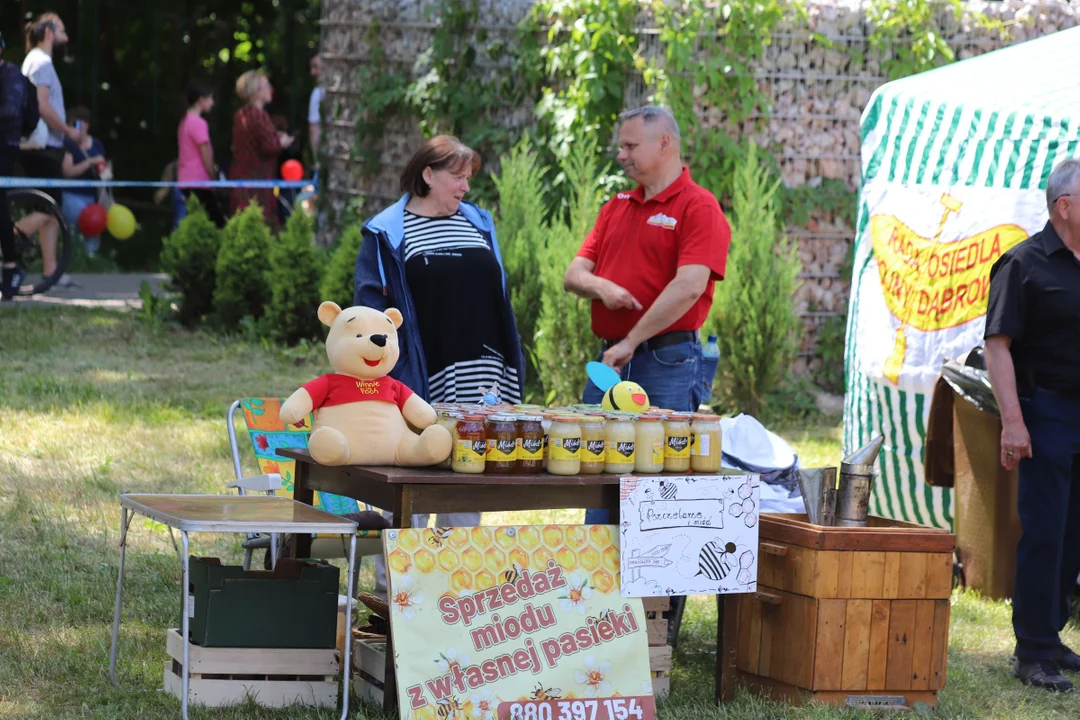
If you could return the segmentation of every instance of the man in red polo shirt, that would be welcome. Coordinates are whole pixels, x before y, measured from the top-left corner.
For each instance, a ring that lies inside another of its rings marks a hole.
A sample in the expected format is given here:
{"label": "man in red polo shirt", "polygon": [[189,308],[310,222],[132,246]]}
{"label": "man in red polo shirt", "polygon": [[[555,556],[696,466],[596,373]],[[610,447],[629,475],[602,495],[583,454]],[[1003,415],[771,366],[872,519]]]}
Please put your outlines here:
{"label": "man in red polo shirt", "polygon": [[[681,163],[679,127],[669,109],[649,105],[621,114],[618,160],[638,188],[617,195],[603,206],[594,226],[564,276],[564,289],[592,300],[592,330],[602,341],[600,360],[645,389],[652,404],[678,411],[695,411],[703,400],[701,388],[711,386],[713,377],[702,377],[704,363],[698,332],[711,310],[715,280],[723,279],[730,240],[730,228],[715,196],[692,181],[688,169]],[[668,643],[676,644],[685,597],[673,597]],[[609,519],[606,509],[591,509],[586,511],[585,524],[606,524]],[[582,396],[585,403],[601,403],[603,393],[589,380]],[[706,372],[715,375],[715,365]]]}
{"label": "man in red polo shirt", "polygon": [[[602,340],[601,361],[619,371],[622,379],[635,381],[647,391],[651,404],[679,411],[695,411],[703,398],[700,379],[702,356],[698,333],[711,308],[715,281],[724,276],[731,231],[718,202],[711,193],[694,183],[680,157],[680,133],[674,117],[666,108],[647,106],[621,114],[618,160],[629,177],[640,184],[635,190],[619,193],[602,207],[594,227],[565,274],[564,289],[592,300],[592,330]],[[585,388],[584,403],[600,403],[603,393],[590,380]]]}

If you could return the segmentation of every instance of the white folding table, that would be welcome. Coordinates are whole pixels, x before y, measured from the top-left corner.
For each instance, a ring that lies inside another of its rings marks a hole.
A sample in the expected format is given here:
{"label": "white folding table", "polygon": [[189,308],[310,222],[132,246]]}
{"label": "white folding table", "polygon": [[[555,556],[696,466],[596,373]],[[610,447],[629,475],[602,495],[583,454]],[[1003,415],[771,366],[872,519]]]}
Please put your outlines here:
{"label": "white folding table", "polygon": [[[181,703],[182,717],[187,720],[190,671],[189,613],[187,606],[187,594],[189,586],[189,532],[221,533],[254,533],[333,534],[348,535],[350,539],[348,559],[348,597],[353,597],[353,587],[357,525],[354,521],[319,510],[289,498],[270,496],[179,495],[157,494],[122,494],[120,498],[122,513],[119,567],[110,655],[109,676],[114,685],[118,684],[115,673],[118,647],[127,534],[129,524],[137,513],[180,531],[182,543],[180,552],[183,572],[183,609],[181,623],[181,634],[183,642],[182,695]],[[351,660],[352,613],[346,612],[346,624],[344,656],[341,660],[343,691],[341,719],[346,719],[349,702],[349,672]]]}

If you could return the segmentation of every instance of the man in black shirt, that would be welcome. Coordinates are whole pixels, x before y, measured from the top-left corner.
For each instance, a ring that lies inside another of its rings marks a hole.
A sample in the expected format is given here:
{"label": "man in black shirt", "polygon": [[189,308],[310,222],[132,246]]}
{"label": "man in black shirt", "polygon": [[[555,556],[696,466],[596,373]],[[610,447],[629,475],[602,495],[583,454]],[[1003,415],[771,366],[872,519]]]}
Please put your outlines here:
{"label": "man in black shirt", "polygon": [[1023,533],[1017,549],[1017,571],[1013,601],[1013,622],[1016,638],[1014,675],[1025,683],[1055,691],[1070,691],[1073,686],[1061,671],[1080,672],[1080,656],[1062,644],[1059,635],[1070,617],[1070,595],[1080,573],[1080,160],[1068,159],[1053,168],[1046,188],[1050,220],[1042,230],[1006,252],[993,266],[986,323],[986,363],[1002,417],[1001,462],[1006,469],[1019,468],[1018,507]]}

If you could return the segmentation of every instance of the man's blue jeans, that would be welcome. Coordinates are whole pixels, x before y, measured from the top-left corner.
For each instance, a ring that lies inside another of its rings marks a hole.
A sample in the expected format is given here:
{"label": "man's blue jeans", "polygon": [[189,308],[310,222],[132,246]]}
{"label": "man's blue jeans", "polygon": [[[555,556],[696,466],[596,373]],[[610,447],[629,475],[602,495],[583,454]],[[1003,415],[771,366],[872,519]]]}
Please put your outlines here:
{"label": "man's blue jeans", "polygon": [[[700,342],[688,341],[652,351],[637,353],[621,372],[622,379],[636,382],[644,388],[652,405],[684,412],[694,412],[702,401],[701,369],[703,362]],[[600,404],[604,393],[588,380],[582,397],[585,404]],[[586,511],[585,524],[607,524],[609,514],[606,509],[591,509]]]}
{"label": "man's blue jeans", "polygon": [[1032,457],[1019,463],[1018,508],[1022,531],[1017,550],[1017,565],[1013,604],[1013,624],[1016,637],[1015,656],[1022,661],[1055,660],[1065,651],[1059,635],[1070,618],[1070,596],[1080,570],[1080,399],[1071,399],[1036,389],[1030,398],[1021,398],[1021,410],[1031,439]]}

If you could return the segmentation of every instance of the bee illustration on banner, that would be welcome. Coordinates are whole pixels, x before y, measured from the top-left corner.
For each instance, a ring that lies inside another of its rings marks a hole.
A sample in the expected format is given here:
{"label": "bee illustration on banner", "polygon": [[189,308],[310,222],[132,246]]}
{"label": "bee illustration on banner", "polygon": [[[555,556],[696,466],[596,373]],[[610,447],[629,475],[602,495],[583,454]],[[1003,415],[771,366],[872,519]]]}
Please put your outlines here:
{"label": "bee illustration on banner", "polygon": [[511,568],[503,572],[500,576],[501,584],[513,583],[517,581],[521,576],[522,569],[519,563],[515,562]]}
{"label": "bee illustration on banner", "polygon": [[532,700],[543,701],[562,699],[562,690],[559,688],[544,688],[540,682],[537,682],[536,689],[532,692],[531,696]]}
{"label": "bee illustration on banner", "polygon": [[436,548],[441,548],[443,544],[453,531],[453,528],[445,527],[441,528],[437,527],[432,529],[427,539],[429,544]]}
{"label": "bee illustration on banner", "polygon": [[614,614],[612,610],[609,608],[601,612],[598,616],[592,617],[587,618],[587,620],[592,620],[595,624],[603,620],[612,618]]}
{"label": "bee illustration on banner", "polygon": [[462,706],[457,699],[452,696],[438,700],[437,712],[441,720],[454,720],[464,715]]}

